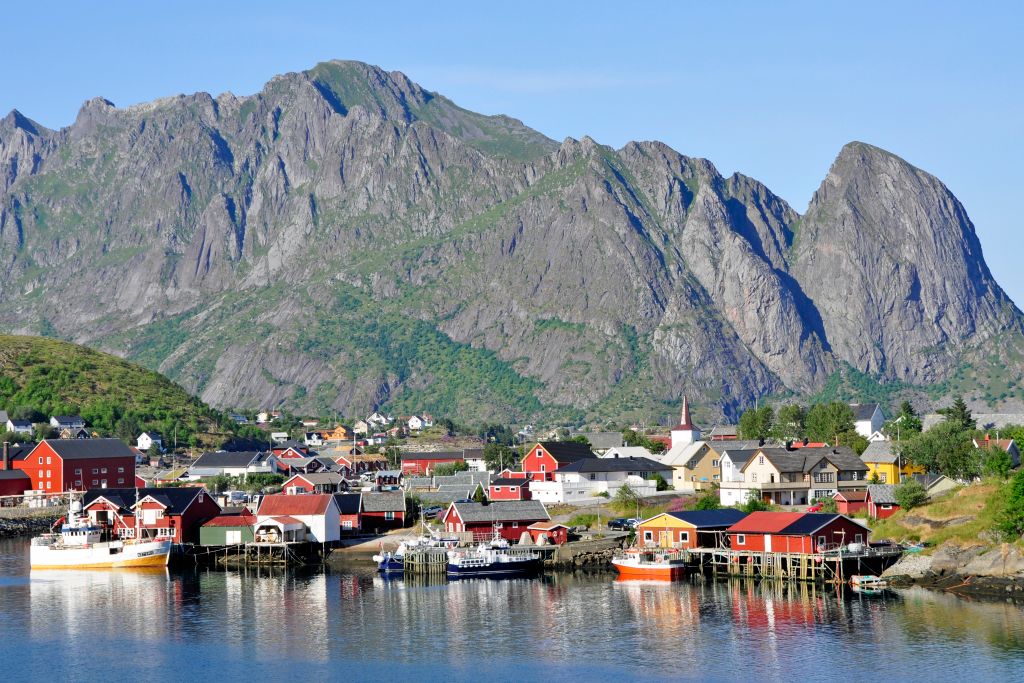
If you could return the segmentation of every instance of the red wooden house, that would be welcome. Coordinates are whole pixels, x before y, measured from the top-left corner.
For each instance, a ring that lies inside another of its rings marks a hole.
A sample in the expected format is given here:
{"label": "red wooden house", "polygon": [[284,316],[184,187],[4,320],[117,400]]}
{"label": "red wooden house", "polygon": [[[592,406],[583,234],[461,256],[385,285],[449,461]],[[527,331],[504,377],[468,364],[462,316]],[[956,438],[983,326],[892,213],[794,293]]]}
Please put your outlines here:
{"label": "red wooden house", "polygon": [[525,501],[498,501],[485,505],[478,503],[451,503],[442,518],[444,529],[449,532],[472,532],[476,539],[489,538],[495,533],[511,542],[519,542],[522,533],[533,524],[550,521],[550,517],[543,503],[535,500]]}
{"label": "red wooden house", "polygon": [[812,554],[851,543],[866,543],[870,532],[868,528],[842,514],[785,512],[754,512],[730,527],[727,531],[732,549],[760,552],[777,552],[799,554]]}
{"label": "red wooden house", "polygon": [[147,488],[91,489],[84,495],[83,510],[90,517],[91,521],[107,530],[111,537],[152,539],[157,538],[167,538],[176,543],[199,543],[199,530],[203,523],[219,515],[222,509],[203,487],[177,488]]}
{"label": "red wooden house", "polygon": [[312,473],[300,473],[294,475],[283,483],[282,490],[285,494],[291,495],[312,493],[319,494],[331,494],[347,490],[348,485],[341,473],[319,471]]}
{"label": "red wooden house", "polygon": [[55,493],[72,490],[81,491],[93,488],[121,488],[134,486],[136,457],[131,449],[120,439],[48,439],[41,442],[28,452],[10,460],[14,468],[25,472],[32,481],[32,489]]}
{"label": "red wooden house", "polygon": [[876,519],[884,519],[893,515],[901,508],[895,496],[897,485],[887,484],[880,484],[867,486],[867,509],[869,517]]}
{"label": "red wooden house", "polygon": [[335,501],[339,510],[339,521],[342,535],[350,535],[359,532],[362,527],[362,493],[339,493],[334,495]]}
{"label": "red wooden house", "polygon": [[384,491],[382,492],[366,492],[361,495],[361,524],[364,529],[379,531],[404,527],[406,507],[405,495],[403,491]]}
{"label": "red wooden house", "polygon": [[542,536],[546,538],[548,544],[559,545],[566,543],[568,540],[568,533],[569,529],[567,525],[555,522],[548,521],[546,522],[539,522],[531,525],[527,528],[535,544],[538,543]]}
{"label": "red wooden house", "polygon": [[840,491],[832,496],[836,502],[838,513],[846,515],[851,515],[868,510],[867,491]]}
{"label": "red wooden house", "polygon": [[524,478],[504,477],[500,477],[490,481],[488,492],[488,499],[492,501],[515,500],[531,500],[530,487],[530,480]]}
{"label": "red wooden house", "polygon": [[464,462],[464,451],[442,451],[440,452],[410,452],[401,454],[401,468],[404,474],[428,475],[432,473],[435,467],[442,464],[454,464]]}
{"label": "red wooden house", "polygon": [[575,462],[581,459],[597,457],[588,445],[574,441],[562,442],[539,442],[535,444],[527,451],[522,463],[522,471],[526,473],[528,479],[538,481],[554,481],[554,472],[562,466]]}
{"label": "red wooden house", "polygon": [[30,452],[35,444],[13,447],[6,441],[3,445],[2,456],[0,456],[0,496],[22,496],[26,490],[32,490],[32,481],[26,472],[13,468],[13,462],[12,458]]}

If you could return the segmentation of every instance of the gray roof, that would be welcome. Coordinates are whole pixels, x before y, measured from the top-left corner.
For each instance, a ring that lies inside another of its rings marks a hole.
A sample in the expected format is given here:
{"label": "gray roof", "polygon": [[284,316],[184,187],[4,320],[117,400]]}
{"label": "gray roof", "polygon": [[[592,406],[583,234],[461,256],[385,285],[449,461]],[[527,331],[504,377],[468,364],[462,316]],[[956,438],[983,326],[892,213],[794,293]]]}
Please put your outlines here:
{"label": "gray roof", "polygon": [[758,449],[754,448],[750,449],[735,449],[730,447],[722,450],[721,457],[723,457],[727,454],[735,467],[741,467],[749,461],[757,451]]}
{"label": "gray roof", "polygon": [[202,468],[247,467],[257,459],[262,453],[255,451],[216,451],[214,452],[204,452],[192,465],[193,468]]}
{"label": "gray roof", "polygon": [[888,441],[871,441],[861,456],[862,461],[874,463],[895,463],[899,457],[895,447],[898,442]]}
{"label": "gray roof", "polygon": [[710,437],[719,436],[734,436],[738,434],[738,425],[719,425],[714,427],[713,427],[709,434]]}
{"label": "gray roof", "polygon": [[850,447],[801,448],[792,450],[781,448],[763,448],[759,450],[781,472],[795,472],[808,473],[822,458],[826,458],[841,471],[867,471],[867,467]]}
{"label": "gray roof", "polygon": [[28,474],[22,470],[18,469],[9,469],[7,470],[0,470],[0,480],[26,479],[26,481],[30,479]]}
{"label": "gray roof", "polygon": [[896,489],[896,485],[888,484],[879,484],[875,485],[867,485],[867,491],[872,501],[876,504],[898,504],[895,495]]}
{"label": "gray roof", "polygon": [[[1024,425],[1024,413],[972,413],[972,416],[975,420],[979,429],[1000,429],[1008,425]],[[922,419],[922,426],[925,431],[944,421],[946,416],[936,413],[930,413],[924,415]]]}
{"label": "gray roof", "polygon": [[407,487],[412,488],[429,488],[433,487],[433,477],[405,477],[404,481]]}
{"label": "gray roof", "polygon": [[434,452],[404,452],[400,454],[400,460],[451,460],[453,461],[464,460],[464,451],[436,451]]}
{"label": "gray roof", "polygon": [[422,502],[441,503],[450,503],[456,500],[468,499],[472,497],[473,490],[462,490],[430,491],[421,492],[417,492],[417,496]]}
{"label": "gray roof", "polygon": [[4,423],[5,424],[9,418],[8,415],[7,411],[3,410],[0,410],[0,423]]}
{"label": "gray roof", "polygon": [[642,471],[646,472],[671,471],[671,467],[647,458],[633,456],[620,458],[584,458],[563,466],[559,467],[559,472],[574,472],[585,473]]}
{"label": "gray roof", "polygon": [[942,480],[947,478],[944,475],[927,473],[927,474],[916,473],[911,475],[915,479],[927,489],[930,488]]}
{"label": "gray roof", "polygon": [[621,432],[575,432],[571,434],[572,437],[581,436],[585,437],[590,443],[592,448],[598,450],[604,450],[610,448],[620,447],[624,445],[623,436]]}
{"label": "gray roof", "polygon": [[463,522],[485,522],[528,521],[549,520],[550,516],[541,501],[533,500],[525,501],[496,501],[486,505],[479,503],[452,503]]}
{"label": "gray roof", "polygon": [[879,407],[877,403],[867,403],[863,404],[853,403],[850,406],[854,413],[854,421],[870,420],[877,408]]}
{"label": "gray roof", "polygon": [[313,485],[335,485],[340,484],[344,480],[341,474],[336,472],[318,472],[305,474],[300,473],[293,476],[300,477]]}
{"label": "gray roof", "polygon": [[381,492],[363,493],[362,498],[363,512],[394,512],[405,511],[406,507],[405,500],[405,494],[401,491],[387,491]]}
{"label": "gray roof", "polygon": [[130,457],[134,462],[135,454],[128,446],[118,439],[114,438],[106,438],[102,439],[48,439],[43,441],[64,460],[118,457]]}

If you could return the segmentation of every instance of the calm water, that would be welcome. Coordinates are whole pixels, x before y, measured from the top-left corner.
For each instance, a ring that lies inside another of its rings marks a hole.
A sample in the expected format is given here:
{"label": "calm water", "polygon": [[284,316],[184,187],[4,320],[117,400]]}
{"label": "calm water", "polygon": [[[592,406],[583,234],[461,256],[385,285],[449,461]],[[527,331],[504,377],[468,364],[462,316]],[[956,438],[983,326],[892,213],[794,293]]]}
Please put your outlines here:
{"label": "calm water", "polygon": [[617,583],[613,575],[557,576],[537,580],[479,581],[426,585],[377,578],[372,571],[288,572],[38,572],[29,576],[25,541],[0,541],[0,651],[4,653],[1,681],[59,680],[232,680],[241,673],[254,680],[395,680],[593,680],[862,681],[925,680],[999,681],[1024,680],[1024,610],[1008,604],[964,601],[942,594],[913,589],[883,599],[845,596],[799,584],[775,588],[747,583],[690,584]]}

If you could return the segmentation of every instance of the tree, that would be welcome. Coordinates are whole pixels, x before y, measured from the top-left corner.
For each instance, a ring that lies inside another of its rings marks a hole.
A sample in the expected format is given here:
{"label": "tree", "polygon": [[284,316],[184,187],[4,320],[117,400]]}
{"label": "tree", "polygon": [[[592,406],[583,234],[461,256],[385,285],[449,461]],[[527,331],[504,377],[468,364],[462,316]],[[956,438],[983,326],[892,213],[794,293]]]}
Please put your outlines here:
{"label": "tree", "polygon": [[1004,497],[1004,507],[997,519],[997,527],[1009,541],[1019,539],[1024,532],[1024,469],[1014,475]]}
{"label": "tree", "polygon": [[819,505],[821,506],[820,511],[826,513],[834,513],[838,512],[838,507],[834,498],[830,497],[825,497],[823,498],[817,498],[812,500],[812,504]]}
{"label": "tree", "polygon": [[1009,454],[1003,449],[993,445],[982,451],[981,460],[981,470],[984,475],[997,477],[1003,479],[1007,478],[1012,468],[1012,460]]}
{"label": "tree", "polygon": [[773,430],[773,436],[783,441],[790,440],[796,440],[802,438],[805,432],[806,411],[800,404],[790,404],[780,407],[777,413]]}
{"label": "tree", "polygon": [[968,480],[980,474],[980,457],[973,443],[970,433],[961,430],[962,423],[945,421],[907,441],[902,442],[897,446],[900,456],[910,462],[922,466],[929,472],[942,474],[953,479]]}
{"label": "tree", "polygon": [[901,440],[905,438],[909,438],[922,431],[922,422],[919,416],[909,401],[903,401],[900,406],[897,414],[884,425],[883,430],[888,436]]}
{"label": "tree", "polygon": [[568,440],[575,442],[580,443],[592,448],[592,445],[590,441],[586,436],[582,435],[577,435]]}
{"label": "tree", "polygon": [[433,469],[433,476],[451,476],[458,472],[468,471],[469,467],[464,461],[457,461],[459,462],[437,464]]}
{"label": "tree", "polygon": [[828,403],[822,403],[811,406],[806,415],[806,431],[805,436],[812,441],[830,443],[835,443],[839,441],[846,443],[852,442],[852,434],[856,434],[853,410],[846,403],[836,401]]}
{"label": "tree", "polygon": [[754,490],[750,490],[746,502],[740,506],[740,509],[748,514],[759,511],[766,511],[770,509],[770,504],[762,499],[758,491]]}
{"label": "tree", "polygon": [[774,419],[774,410],[769,406],[763,406],[759,408],[748,409],[740,416],[739,425],[740,438],[744,439],[755,440],[768,439],[771,435]]}
{"label": "tree", "polygon": [[873,470],[868,480],[868,483],[873,485],[882,484],[881,479],[879,474],[877,470]]}
{"label": "tree", "polygon": [[696,499],[693,509],[696,510],[713,510],[721,508],[718,492],[714,489],[709,489],[702,492]]}
{"label": "tree", "polygon": [[244,486],[245,490],[251,493],[261,493],[265,489],[272,486],[278,486],[284,483],[285,479],[283,475],[271,473],[254,473],[245,475]]}
{"label": "tree", "polygon": [[513,449],[505,445],[498,443],[487,443],[483,449],[483,458],[488,471],[499,472],[507,467],[514,468],[516,464],[520,459],[519,454]]}
{"label": "tree", "polygon": [[45,423],[40,423],[35,426],[34,432],[36,441],[41,441],[45,439],[51,439],[57,436],[56,430],[49,424]]}
{"label": "tree", "polygon": [[471,497],[474,502],[480,503],[484,503],[487,499],[483,489],[482,485],[478,484]]}
{"label": "tree", "polygon": [[961,397],[958,396],[950,407],[938,410],[938,413],[944,415],[946,423],[950,423],[956,425],[959,431],[972,431],[976,429],[976,421],[973,417],[971,412]]}
{"label": "tree", "polygon": [[213,493],[221,493],[233,487],[234,483],[233,477],[223,474],[219,474],[204,480],[204,483],[209,490]]}
{"label": "tree", "polygon": [[639,510],[641,497],[627,484],[623,484],[618,490],[612,502],[613,507],[622,514],[627,514]]}
{"label": "tree", "polygon": [[653,479],[656,483],[656,491],[667,491],[670,487],[668,483],[661,474],[656,472],[653,477]]}
{"label": "tree", "polygon": [[629,447],[638,447],[644,445],[644,436],[632,429],[626,429],[622,432],[624,444]]}
{"label": "tree", "polygon": [[925,504],[928,500],[928,495],[924,486],[915,477],[906,477],[900,484],[896,486],[894,493],[897,504],[904,510],[910,510]]}

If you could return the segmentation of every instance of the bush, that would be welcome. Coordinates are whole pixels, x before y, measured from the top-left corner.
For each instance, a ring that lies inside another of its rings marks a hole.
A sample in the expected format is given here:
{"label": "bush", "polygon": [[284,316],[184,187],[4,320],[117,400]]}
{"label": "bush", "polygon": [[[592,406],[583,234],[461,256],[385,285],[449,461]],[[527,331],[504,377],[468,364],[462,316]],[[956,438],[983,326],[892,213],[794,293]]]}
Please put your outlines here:
{"label": "bush", "polygon": [[602,491],[595,494],[597,497],[601,497],[606,499],[610,499],[610,494],[606,491]]}
{"label": "bush", "polygon": [[1004,507],[998,518],[997,525],[998,530],[1009,540],[1019,539],[1024,532],[1024,470],[1020,470],[1012,479],[1005,497]]}
{"label": "bush", "polygon": [[711,489],[701,493],[696,500],[693,509],[696,510],[713,510],[718,509],[721,507],[717,490]]}
{"label": "bush", "polygon": [[653,478],[656,483],[656,491],[664,491],[669,490],[670,486],[664,478],[660,473],[655,473]]}
{"label": "bush", "polygon": [[834,513],[838,512],[838,507],[835,499],[829,497],[812,499],[812,505],[821,505],[821,512],[828,513]]}
{"label": "bush", "polygon": [[922,484],[916,479],[912,477],[908,477],[895,488],[895,500],[902,510],[910,510],[925,504],[928,500],[928,495],[926,490]]}
{"label": "bush", "polygon": [[743,512],[750,513],[761,511],[766,511],[770,509],[770,504],[764,501],[760,496],[756,490],[751,490],[748,495],[748,499],[740,508]]}
{"label": "bush", "polygon": [[596,522],[598,518],[596,514],[577,514],[568,521],[568,526],[573,527],[582,527],[591,528]]}

